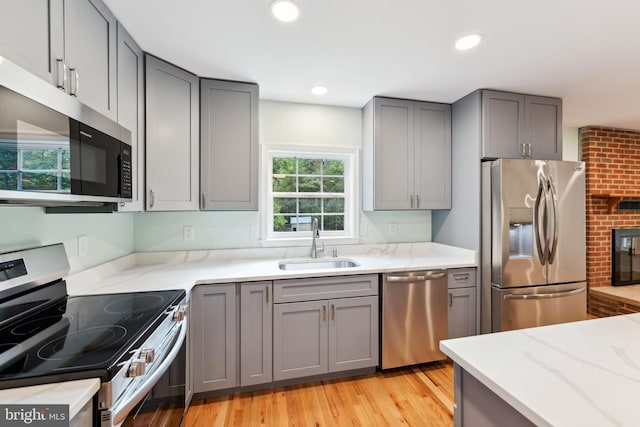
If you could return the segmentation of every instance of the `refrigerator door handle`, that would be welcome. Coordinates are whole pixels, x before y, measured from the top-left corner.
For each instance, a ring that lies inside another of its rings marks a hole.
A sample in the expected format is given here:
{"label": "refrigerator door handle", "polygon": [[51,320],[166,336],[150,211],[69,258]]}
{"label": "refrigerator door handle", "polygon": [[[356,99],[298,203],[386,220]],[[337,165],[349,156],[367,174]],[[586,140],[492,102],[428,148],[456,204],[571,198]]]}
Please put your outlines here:
{"label": "refrigerator door handle", "polygon": [[[545,245],[543,249],[542,243],[542,239],[540,237],[540,222],[541,224],[540,215],[540,205],[544,196],[546,199],[546,194],[543,181],[541,179],[539,183],[538,192],[535,200],[534,211],[534,229],[536,244],[537,251],[541,264],[546,264],[547,244],[548,243],[545,230],[543,230],[545,236],[544,243]],[[545,205],[546,207],[546,200]]]}
{"label": "refrigerator door handle", "polygon": [[558,244],[558,226],[559,212],[558,205],[557,194],[552,178],[548,178],[548,186],[550,191],[552,206],[553,204],[553,241],[549,252],[548,259],[549,264],[553,264],[555,259],[556,251]]}
{"label": "refrigerator door handle", "polygon": [[504,300],[525,300],[548,299],[576,295],[585,292],[586,288],[582,287],[583,288],[574,289],[569,291],[559,292],[540,294],[508,294],[504,296]]}

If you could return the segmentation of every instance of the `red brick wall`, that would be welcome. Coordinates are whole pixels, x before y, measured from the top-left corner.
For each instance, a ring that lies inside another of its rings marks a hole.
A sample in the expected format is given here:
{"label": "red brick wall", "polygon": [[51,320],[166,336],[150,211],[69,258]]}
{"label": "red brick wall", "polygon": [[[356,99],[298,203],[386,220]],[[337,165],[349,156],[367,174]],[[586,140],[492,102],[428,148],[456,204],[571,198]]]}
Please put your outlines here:
{"label": "red brick wall", "polygon": [[629,303],[607,298],[600,295],[594,295],[593,293],[589,293],[587,301],[588,301],[588,313],[598,317],[605,317],[640,312],[640,305],[631,304]]}
{"label": "red brick wall", "polygon": [[607,199],[603,197],[593,197],[593,195],[616,194],[640,199],[640,131],[636,131],[597,127],[580,128],[581,159],[586,163],[586,216],[587,262],[587,281],[589,287],[611,286],[611,229],[616,228],[640,228],[640,211],[628,211],[631,213],[607,213]]}

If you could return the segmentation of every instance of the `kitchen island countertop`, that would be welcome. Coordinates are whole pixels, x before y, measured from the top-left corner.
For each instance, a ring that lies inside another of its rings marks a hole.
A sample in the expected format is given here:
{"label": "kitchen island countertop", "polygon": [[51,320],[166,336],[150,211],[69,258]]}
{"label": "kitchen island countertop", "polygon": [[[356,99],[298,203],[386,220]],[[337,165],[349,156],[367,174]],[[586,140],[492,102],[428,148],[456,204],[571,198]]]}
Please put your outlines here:
{"label": "kitchen island countertop", "polygon": [[640,391],[640,313],[626,315],[441,341],[441,348],[454,362],[537,426],[571,427],[576,426],[640,426],[640,412],[638,408],[638,395]]}

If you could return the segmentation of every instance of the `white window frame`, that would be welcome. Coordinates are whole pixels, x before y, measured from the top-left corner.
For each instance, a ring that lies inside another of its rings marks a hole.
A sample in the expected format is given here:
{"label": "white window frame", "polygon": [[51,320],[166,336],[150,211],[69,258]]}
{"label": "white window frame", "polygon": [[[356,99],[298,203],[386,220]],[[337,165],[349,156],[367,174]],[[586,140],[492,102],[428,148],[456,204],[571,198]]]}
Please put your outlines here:
{"label": "white window frame", "polygon": [[320,230],[320,240],[330,243],[357,243],[359,240],[357,235],[359,215],[359,152],[358,148],[328,147],[305,147],[269,144],[262,144],[263,174],[262,184],[263,189],[262,208],[262,238],[264,246],[302,246],[308,244],[311,237],[311,231],[294,232],[273,232],[273,195],[272,178],[273,174],[272,167],[274,157],[300,157],[312,159],[335,159],[344,160],[345,164],[344,189],[345,210],[344,231],[326,231]]}

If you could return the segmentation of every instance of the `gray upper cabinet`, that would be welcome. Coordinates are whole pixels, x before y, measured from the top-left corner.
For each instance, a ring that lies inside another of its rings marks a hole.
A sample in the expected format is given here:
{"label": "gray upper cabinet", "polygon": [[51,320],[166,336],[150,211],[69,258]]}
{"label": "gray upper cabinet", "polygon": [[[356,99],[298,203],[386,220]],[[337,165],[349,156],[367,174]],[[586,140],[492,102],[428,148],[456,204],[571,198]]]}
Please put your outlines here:
{"label": "gray upper cabinet", "polygon": [[254,84],[205,79],[201,79],[201,210],[258,210],[258,86]]}
{"label": "gray upper cabinet", "polygon": [[117,98],[118,102],[117,115],[119,124],[131,131],[132,161],[132,203],[123,203],[118,207],[118,211],[144,211],[144,205],[144,82],[144,61],[143,52],[119,22],[117,28]]}
{"label": "gray upper cabinet", "polygon": [[3,10],[0,19],[0,53],[32,73],[50,82],[99,112],[115,120],[117,108],[116,93],[116,19],[101,0],[74,1],[70,0],[2,0]]}
{"label": "gray upper cabinet", "polygon": [[237,386],[237,344],[236,337],[237,333],[236,284],[199,285],[194,288],[190,304],[192,308],[191,325],[192,340],[190,339],[193,375],[193,391],[197,393],[229,388]]}
{"label": "gray upper cabinet", "polygon": [[272,324],[272,296],[272,282],[266,280],[265,282],[245,283],[239,284],[240,290],[240,386],[247,386],[272,382],[272,347],[273,343]]}
{"label": "gray upper cabinet", "polygon": [[146,147],[146,209],[153,211],[168,211],[199,210],[199,174],[198,170],[199,150],[199,80],[197,76],[154,57],[146,55]]}
{"label": "gray upper cabinet", "polygon": [[560,160],[562,156],[562,103],[561,99],[487,90],[482,90],[482,157],[486,159],[501,158],[515,158],[552,159]]}
{"label": "gray upper cabinet", "polygon": [[451,105],[442,104],[376,97],[371,100],[363,109],[363,210],[449,209],[451,205]]}

